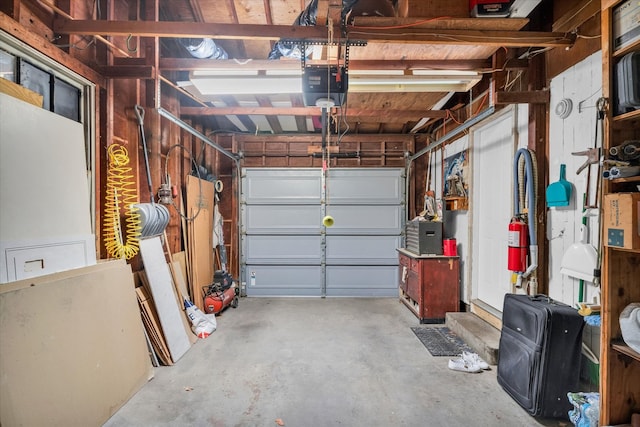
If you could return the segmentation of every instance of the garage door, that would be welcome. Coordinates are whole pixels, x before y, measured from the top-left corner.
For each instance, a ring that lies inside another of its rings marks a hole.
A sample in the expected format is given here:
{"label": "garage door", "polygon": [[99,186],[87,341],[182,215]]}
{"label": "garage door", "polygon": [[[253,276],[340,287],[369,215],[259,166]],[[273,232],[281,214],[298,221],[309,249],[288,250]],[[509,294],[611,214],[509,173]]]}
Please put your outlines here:
{"label": "garage door", "polygon": [[[405,213],[404,208],[404,170],[396,168],[371,168],[361,169],[333,168],[328,171],[324,187],[321,169],[247,168],[243,170],[241,205],[242,237],[242,279],[246,284],[247,296],[397,296],[397,248],[402,246]],[[334,226],[326,228],[321,223],[327,213],[335,219]]]}

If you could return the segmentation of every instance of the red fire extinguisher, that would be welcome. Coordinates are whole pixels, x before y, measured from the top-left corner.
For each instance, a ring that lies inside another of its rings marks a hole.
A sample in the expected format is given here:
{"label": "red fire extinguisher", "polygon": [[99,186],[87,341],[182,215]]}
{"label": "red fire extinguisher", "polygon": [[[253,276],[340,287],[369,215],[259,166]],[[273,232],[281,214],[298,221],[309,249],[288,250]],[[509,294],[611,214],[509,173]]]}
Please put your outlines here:
{"label": "red fire extinguisher", "polygon": [[508,228],[508,270],[515,272],[522,272],[526,271],[527,265],[528,241],[528,231],[527,224],[521,219],[517,217],[513,217]]}

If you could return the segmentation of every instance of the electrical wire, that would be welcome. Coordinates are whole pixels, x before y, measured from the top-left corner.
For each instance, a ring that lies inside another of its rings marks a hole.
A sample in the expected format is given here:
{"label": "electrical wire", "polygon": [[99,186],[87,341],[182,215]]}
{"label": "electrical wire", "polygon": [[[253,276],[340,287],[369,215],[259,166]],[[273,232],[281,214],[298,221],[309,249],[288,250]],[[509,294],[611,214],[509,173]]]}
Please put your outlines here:
{"label": "electrical wire", "polygon": [[[185,151],[188,155],[196,173],[198,179],[199,195],[198,200],[202,200],[202,180],[200,176],[199,168],[192,153],[189,149],[184,146],[179,144],[175,144],[169,148],[165,157],[165,184],[168,184],[170,186],[171,181],[170,176],[168,170],[168,165],[170,154],[174,149],[179,148]],[[185,216],[181,211],[176,205],[175,201],[172,197],[172,205],[176,211],[181,217],[187,221],[192,221],[198,216],[200,212],[202,207],[202,203],[198,203],[198,208],[194,215],[190,217]],[[204,144],[203,146],[203,152],[204,150]]]}
{"label": "electrical wire", "polygon": [[[141,226],[140,215],[134,206],[138,200],[136,185],[129,162],[128,152],[125,147],[118,144],[112,144],[107,148],[108,163],[105,204],[103,224],[103,236],[106,250],[109,256],[120,259],[122,258],[129,259],[133,258],[139,251],[139,237],[141,233]],[[123,238],[122,223],[120,214],[121,208],[125,208],[126,238]]]}

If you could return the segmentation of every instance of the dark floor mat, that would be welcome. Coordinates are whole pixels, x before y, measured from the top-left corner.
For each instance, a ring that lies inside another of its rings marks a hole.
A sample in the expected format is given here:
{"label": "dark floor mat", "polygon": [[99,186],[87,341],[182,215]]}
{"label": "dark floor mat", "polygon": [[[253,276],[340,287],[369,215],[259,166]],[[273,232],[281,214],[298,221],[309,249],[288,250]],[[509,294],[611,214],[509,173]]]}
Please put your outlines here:
{"label": "dark floor mat", "polygon": [[474,352],[473,350],[460,338],[446,327],[411,327],[411,329],[422,343],[433,356],[455,356],[460,354],[464,351]]}

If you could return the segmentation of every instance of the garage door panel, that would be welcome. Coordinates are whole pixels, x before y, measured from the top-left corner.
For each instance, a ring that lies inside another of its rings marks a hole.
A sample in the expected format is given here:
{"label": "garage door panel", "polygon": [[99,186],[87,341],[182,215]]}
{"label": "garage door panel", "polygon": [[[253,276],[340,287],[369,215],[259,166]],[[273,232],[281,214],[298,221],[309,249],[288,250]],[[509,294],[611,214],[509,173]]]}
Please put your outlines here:
{"label": "garage door panel", "polygon": [[397,284],[398,270],[398,266],[327,266],[327,281],[326,296],[351,296],[374,297],[397,297],[398,293]]}
{"label": "garage door panel", "polygon": [[[323,188],[322,170],[318,168],[250,168],[243,170],[241,202],[241,276],[248,296],[384,296],[397,297],[397,248],[402,246],[404,220],[406,213],[404,198],[404,168],[331,168],[327,173],[326,187]],[[326,228],[322,226],[323,215],[332,215],[335,220],[334,226]]]}
{"label": "garage door panel", "polygon": [[328,235],[347,234],[360,234],[365,235],[380,234],[400,234],[402,230],[402,207],[395,205],[338,205],[330,206],[326,211],[333,217],[335,221],[334,225],[326,230]]}
{"label": "garage door panel", "polygon": [[293,204],[297,205],[310,204],[319,204],[321,199],[321,170],[268,168],[270,169],[246,169],[242,184],[243,188],[244,202],[248,204]]}
{"label": "garage door panel", "polygon": [[299,206],[281,205],[245,205],[243,208],[243,229],[248,234],[320,234],[321,230],[322,214],[320,206],[306,205]]}
{"label": "garage door panel", "polygon": [[310,236],[306,235],[298,236],[279,236],[276,241],[272,236],[248,235],[245,239],[245,245],[244,249],[246,257],[247,264],[315,264],[320,265],[322,256],[321,249],[321,236]]}
{"label": "garage door panel", "polygon": [[341,204],[370,204],[402,204],[404,189],[404,179],[402,170],[396,169],[334,169],[329,170],[327,178],[327,188],[329,203],[334,205]]}
{"label": "garage door panel", "polygon": [[322,271],[320,266],[295,266],[297,265],[279,266],[253,265],[248,267],[246,288],[248,296],[321,296]]}
{"label": "garage door panel", "polygon": [[359,264],[364,265],[397,265],[398,259],[396,248],[401,247],[401,236],[327,236],[327,240],[326,261],[328,265],[355,265]]}

